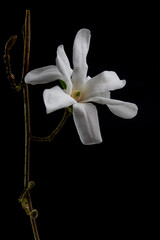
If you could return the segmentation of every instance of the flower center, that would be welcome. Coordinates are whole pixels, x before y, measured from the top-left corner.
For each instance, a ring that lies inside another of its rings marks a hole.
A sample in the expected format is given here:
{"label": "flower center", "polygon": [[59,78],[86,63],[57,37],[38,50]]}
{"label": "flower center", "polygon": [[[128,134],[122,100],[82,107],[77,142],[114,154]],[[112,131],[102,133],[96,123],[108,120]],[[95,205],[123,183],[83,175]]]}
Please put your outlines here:
{"label": "flower center", "polygon": [[79,101],[81,97],[81,92],[78,90],[76,90],[72,92],[71,97],[75,99],[77,101]]}

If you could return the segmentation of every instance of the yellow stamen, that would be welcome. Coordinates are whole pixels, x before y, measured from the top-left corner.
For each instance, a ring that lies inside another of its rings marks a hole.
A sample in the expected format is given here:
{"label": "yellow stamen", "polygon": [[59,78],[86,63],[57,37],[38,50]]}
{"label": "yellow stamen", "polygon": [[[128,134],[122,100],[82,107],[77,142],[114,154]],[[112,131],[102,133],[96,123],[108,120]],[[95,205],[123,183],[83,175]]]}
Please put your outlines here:
{"label": "yellow stamen", "polygon": [[75,99],[77,101],[79,101],[81,97],[81,92],[78,90],[76,90],[72,92],[71,97]]}

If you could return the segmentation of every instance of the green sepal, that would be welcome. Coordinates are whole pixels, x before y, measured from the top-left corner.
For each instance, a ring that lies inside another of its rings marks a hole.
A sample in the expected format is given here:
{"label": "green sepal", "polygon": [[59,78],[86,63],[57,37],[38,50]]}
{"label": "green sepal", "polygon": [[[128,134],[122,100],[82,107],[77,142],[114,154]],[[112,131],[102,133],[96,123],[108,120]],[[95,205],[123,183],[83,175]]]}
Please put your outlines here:
{"label": "green sepal", "polygon": [[63,89],[66,89],[67,87],[66,83],[64,81],[60,80],[59,81]]}
{"label": "green sepal", "polygon": [[71,106],[67,108],[70,113],[73,113],[73,107]]}

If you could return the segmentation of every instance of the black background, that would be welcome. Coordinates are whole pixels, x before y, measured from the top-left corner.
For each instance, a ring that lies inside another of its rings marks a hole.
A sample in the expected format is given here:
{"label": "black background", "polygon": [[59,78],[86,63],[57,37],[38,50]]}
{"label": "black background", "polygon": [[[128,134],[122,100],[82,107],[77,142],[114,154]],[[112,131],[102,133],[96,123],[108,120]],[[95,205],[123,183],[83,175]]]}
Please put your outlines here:
{"label": "black background", "polygon": [[[160,87],[159,78],[160,74],[159,59],[160,55],[158,25],[159,19],[157,6],[152,3],[145,4],[108,2],[103,4],[99,1],[91,4],[80,1],[67,5],[62,2],[44,3],[35,7],[28,4],[27,6],[5,4],[1,9],[0,19],[1,25],[0,53],[1,95],[1,122],[2,149],[1,160],[1,194],[5,239],[9,239],[10,233],[14,239],[33,239],[29,220],[22,209],[17,200],[23,190],[24,140],[23,97],[22,93],[17,94],[13,93],[5,76],[5,68],[3,62],[4,45],[11,35],[18,35],[18,40],[11,52],[13,72],[19,80],[21,75],[23,48],[22,30],[26,9],[31,9],[31,47],[30,70],[55,63],[56,49],[62,43],[71,62],[73,41],[78,29],[87,28],[91,30],[91,42],[87,60],[89,67],[88,75],[93,76],[105,70],[114,70],[121,79],[126,79],[127,83],[125,87],[112,93],[112,98],[132,102],[138,105],[139,111],[137,116],[130,120],[121,119],[112,114],[106,106],[96,105],[98,110],[100,126],[103,139],[103,143],[91,146],[84,146],[80,141],[71,116],[64,127],[51,143],[31,143],[31,180],[35,181],[36,185],[32,192],[33,206],[39,210],[39,216],[37,220],[41,239],[59,239],[68,237],[72,239],[94,237],[101,240],[103,234],[107,238],[110,234],[129,238],[138,236],[150,235],[153,239],[160,221],[155,217],[159,215],[158,195],[160,185],[159,138],[160,117],[159,113]],[[44,89],[54,86],[55,83],[41,86],[29,86],[31,113],[31,126],[33,135],[40,136],[48,135],[58,124],[63,114],[63,109],[46,116],[42,95]]]}

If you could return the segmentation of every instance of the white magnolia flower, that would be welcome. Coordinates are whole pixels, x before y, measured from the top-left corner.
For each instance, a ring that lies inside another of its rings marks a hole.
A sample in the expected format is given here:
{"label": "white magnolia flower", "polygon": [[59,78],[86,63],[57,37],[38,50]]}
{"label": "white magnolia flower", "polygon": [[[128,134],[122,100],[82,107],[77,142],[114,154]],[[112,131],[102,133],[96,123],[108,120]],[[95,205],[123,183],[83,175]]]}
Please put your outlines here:
{"label": "white magnolia flower", "polygon": [[101,143],[102,139],[100,131],[98,115],[96,107],[93,103],[106,104],[112,113],[122,118],[129,119],[134,117],[137,113],[138,108],[135,104],[113,99],[110,98],[110,91],[122,88],[126,85],[126,80],[120,80],[116,73],[112,71],[105,71],[91,78],[87,74],[88,67],[86,59],[89,48],[91,35],[89,29],[80,29],[75,38],[73,46],[73,71],[70,64],[62,44],[58,47],[57,52],[56,65],[52,65],[36,69],[28,73],[25,78],[25,82],[29,84],[42,84],[51,82],[59,79],[66,83],[66,89],[61,89],[58,85],[50,89],[46,89],[43,94],[44,101],[47,113],[53,112],[57,110],[71,106],[73,107],[73,118],[82,143],[87,145]]}

